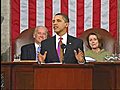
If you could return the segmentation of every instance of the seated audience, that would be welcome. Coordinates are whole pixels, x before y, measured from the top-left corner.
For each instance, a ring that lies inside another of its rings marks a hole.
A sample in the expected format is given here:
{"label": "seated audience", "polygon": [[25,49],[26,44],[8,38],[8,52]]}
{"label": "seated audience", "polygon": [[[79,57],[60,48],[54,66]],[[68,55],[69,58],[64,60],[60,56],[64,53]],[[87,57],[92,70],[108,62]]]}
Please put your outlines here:
{"label": "seated audience", "polygon": [[45,40],[46,38],[47,40],[48,32],[48,31],[46,27],[42,26],[37,26],[34,31],[33,35],[34,41],[34,43],[32,43],[25,45],[21,47],[21,60],[37,60],[37,53],[40,52],[41,45],[41,41]]}
{"label": "seated audience", "polygon": [[103,48],[103,44],[101,36],[97,33],[90,33],[90,35],[89,33],[87,37],[87,41],[89,49],[90,50],[85,51],[85,55],[86,57],[90,57],[94,59],[98,62],[103,62],[105,57],[108,55],[109,57],[112,53],[107,51]]}

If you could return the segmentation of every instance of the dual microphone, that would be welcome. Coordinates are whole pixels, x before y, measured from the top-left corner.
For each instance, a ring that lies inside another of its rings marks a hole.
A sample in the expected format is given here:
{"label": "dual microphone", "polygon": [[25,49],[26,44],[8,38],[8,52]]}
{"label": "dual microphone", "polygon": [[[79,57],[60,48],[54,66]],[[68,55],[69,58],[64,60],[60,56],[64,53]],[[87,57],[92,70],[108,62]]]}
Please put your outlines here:
{"label": "dual microphone", "polygon": [[61,46],[61,47],[63,50],[65,54],[65,51],[67,48],[71,43],[69,43],[66,45],[63,43]]}
{"label": "dual microphone", "polygon": [[67,47],[67,45],[63,44],[62,43],[61,47],[63,51],[63,58],[62,63],[65,64],[64,57],[65,51]]}
{"label": "dual microphone", "polygon": [[62,43],[61,47],[65,55],[65,50],[67,49],[67,45],[63,44]]}
{"label": "dual microphone", "polygon": [[61,47],[63,50],[67,48],[65,47],[68,45],[62,44]]}

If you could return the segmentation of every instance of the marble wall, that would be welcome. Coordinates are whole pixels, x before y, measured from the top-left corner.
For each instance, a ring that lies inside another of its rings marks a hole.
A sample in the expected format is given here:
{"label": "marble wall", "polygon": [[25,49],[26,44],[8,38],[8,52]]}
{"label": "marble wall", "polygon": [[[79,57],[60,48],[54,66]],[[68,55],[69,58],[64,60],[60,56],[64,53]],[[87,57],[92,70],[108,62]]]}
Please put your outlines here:
{"label": "marble wall", "polygon": [[11,52],[10,48],[11,44],[10,46],[10,0],[1,0],[1,16],[4,17],[3,21],[1,21],[1,59],[4,60],[10,61],[11,55],[11,53],[10,50]]}
{"label": "marble wall", "polygon": [[[11,50],[10,40],[11,42],[10,37],[10,0],[1,0],[1,16],[5,17],[4,18],[3,22],[1,24],[1,59],[7,61],[5,60],[10,61],[11,59],[10,60],[11,57],[11,52],[10,48]],[[120,44],[120,0],[118,0],[119,12],[119,24],[118,22],[119,26],[119,46]],[[120,45],[119,48],[120,50]]]}

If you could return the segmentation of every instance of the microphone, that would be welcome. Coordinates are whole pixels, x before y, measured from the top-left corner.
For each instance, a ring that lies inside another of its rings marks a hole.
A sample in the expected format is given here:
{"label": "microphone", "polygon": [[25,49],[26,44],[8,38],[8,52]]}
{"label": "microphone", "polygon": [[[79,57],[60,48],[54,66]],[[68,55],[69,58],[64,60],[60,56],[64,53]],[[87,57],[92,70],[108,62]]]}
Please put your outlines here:
{"label": "microphone", "polygon": [[63,50],[67,47],[66,46],[65,44],[62,44],[61,47]]}
{"label": "microphone", "polygon": [[64,54],[67,47],[67,45],[63,44],[62,43],[61,47],[61,49],[62,47]]}
{"label": "microphone", "polygon": [[64,56],[66,48],[66,45],[64,44],[62,44],[61,47],[63,51],[63,58],[62,63],[66,63],[64,61]]}

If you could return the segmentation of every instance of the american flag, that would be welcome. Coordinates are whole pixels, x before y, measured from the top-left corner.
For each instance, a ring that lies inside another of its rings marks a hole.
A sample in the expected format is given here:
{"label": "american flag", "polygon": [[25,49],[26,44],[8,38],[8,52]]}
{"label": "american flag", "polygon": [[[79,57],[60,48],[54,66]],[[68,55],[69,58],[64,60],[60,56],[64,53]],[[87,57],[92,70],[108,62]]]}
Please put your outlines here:
{"label": "american flag", "polygon": [[61,12],[66,14],[69,16],[70,22],[68,30],[68,33],[73,36],[78,37],[82,34],[81,33],[90,28],[94,28],[93,27],[97,28],[101,28],[105,29],[110,32],[115,39],[117,38],[118,28],[118,1],[116,0],[11,0],[10,4],[11,6],[11,26],[10,24],[11,30],[11,35],[12,53],[13,56],[14,52],[14,44],[16,39],[22,31],[29,28],[33,28],[37,26],[41,26],[42,25],[47,27],[51,36],[54,35],[54,32],[52,28],[52,18],[56,13]]}

